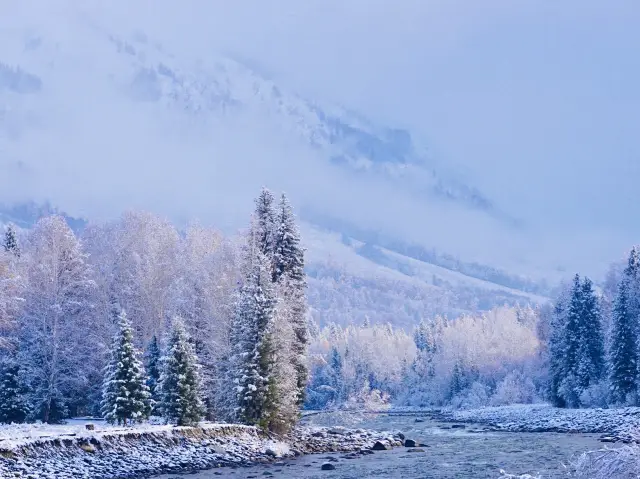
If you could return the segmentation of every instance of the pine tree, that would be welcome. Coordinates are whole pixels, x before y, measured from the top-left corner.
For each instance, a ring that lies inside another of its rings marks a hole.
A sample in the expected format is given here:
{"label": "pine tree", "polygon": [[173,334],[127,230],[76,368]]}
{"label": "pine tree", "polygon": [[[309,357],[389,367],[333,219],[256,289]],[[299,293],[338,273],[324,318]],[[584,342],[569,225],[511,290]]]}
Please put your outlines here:
{"label": "pine tree", "polygon": [[309,374],[306,357],[309,338],[307,315],[306,289],[307,285],[304,269],[304,250],[301,245],[300,233],[295,221],[294,213],[286,195],[282,194],[276,217],[276,226],[274,242],[273,281],[283,283],[281,288],[283,300],[289,303],[290,313],[290,318],[295,335],[293,360],[296,368],[298,405],[303,406]]}
{"label": "pine tree", "polygon": [[610,349],[609,353],[611,400],[616,404],[624,404],[636,391],[636,374],[638,366],[637,333],[637,318],[633,311],[630,287],[630,278],[625,274],[621,281],[614,301],[612,317]]}
{"label": "pine tree", "polygon": [[450,386],[449,397],[453,398],[461,392],[467,387],[467,379],[465,373],[464,367],[461,361],[456,361],[453,368]]}
{"label": "pine tree", "polygon": [[564,344],[565,348],[564,355],[565,367],[564,369],[566,374],[576,374],[580,360],[581,348],[581,334],[583,333],[582,320],[584,302],[583,293],[580,276],[576,274],[573,281],[568,307],[564,335]]}
{"label": "pine tree", "polygon": [[330,386],[335,390],[334,402],[338,403],[345,399],[344,396],[343,373],[343,366],[344,366],[342,357],[336,347],[332,346],[329,360],[329,364],[331,371],[331,382]]}
{"label": "pine tree", "polygon": [[578,379],[578,383],[583,390],[594,384],[598,383],[602,378],[605,370],[604,357],[604,344],[602,328],[602,323],[598,299],[593,288],[593,284],[590,279],[585,277],[581,285],[582,308],[580,322],[580,335],[579,362],[576,371],[576,375]]}
{"label": "pine tree", "polygon": [[17,240],[16,232],[13,225],[9,224],[5,232],[4,245],[3,245],[6,252],[10,253],[17,257],[20,257],[21,253]]}
{"label": "pine tree", "polygon": [[295,221],[293,210],[285,194],[282,194],[278,209],[275,222],[274,242],[274,254],[273,279],[275,283],[283,274],[288,274],[292,280],[299,281],[305,281],[304,264],[304,250],[301,245],[300,237],[300,233]]}
{"label": "pine tree", "polygon": [[567,315],[569,296],[569,291],[565,289],[561,292],[554,305],[550,323],[549,346],[549,397],[552,404],[557,407],[566,407],[566,402],[561,392],[561,388],[562,382],[567,373],[566,368],[567,364],[565,356],[565,339]]}
{"label": "pine tree", "polygon": [[[268,368],[268,387],[265,405],[265,413],[263,419],[259,424],[264,428],[276,433],[281,434],[288,432],[299,419],[299,397],[297,367],[296,336],[291,318],[292,312],[291,303],[279,298],[276,304],[272,320],[267,330],[267,339],[270,350],[270,357],[267,362]],[[281,294],[276,295],[282,298]]]}
{"label": "pine tree", "polygon": [[0,373],[0,423],[24,423],[30,412],[25,393],[25,388],[22,383],[20,375],[19,366],[11,361],[4,364]]}
{"label": "pine tree", "polygon": [[255,225],[254,229],[255,239],[255,245],[272,263],[275,249],[276,220],[275,208],[274,204],[275,200],[272,193],[267,188],[263,188],[260,194],[255,201]]}
{"label": "pine tree", "polygon": [[198,359],[186,333],[185,328],[181,320],[177,318],[173,321],[173,326],[165,354],[162,361],[162,371],[160,383],[161,404],[160,408],[166,421],[181,426],[188,426],[197,424],[206,412],[202,401]]}
{"label": "pine tree", "polygon": [[119,331],[114,337],[112,346],[111,359],[106,367],[103,388],[102,414],[109,423],[123,424],[139,422],[149,417],[152,407],[151,395],[145,381],[145,373],[142,363],[139,359],[139,353],[133,345],[133,330],[124,310],[119,315],[118,321]]}
{"label": "pine tree", "polygon": [[236,313],[233,325],[234,357],[233,374],[237,397],[236,417],[246,424],[259,424],[264,426],[265,419],[271,417],[271,405],[268,401],[269,393],[269,374],[273,361],[273,351],[269,328],[273,322],[276,301],[273,288],[269,261],[259,248],[255,246],[254,239],[250,239],[247,275],[240,290]]}
{"label": "pine tree", "polygon": [[[145,354],[146,363],[145,367],[147,374],[147,379],[146,383],[148,387],[155,407],[160,401],[159,388],[158,386],[160,381],[161,369],[161,353],[156,336],[154,335],[148,345]],[[154,413],[156,408],[154,407]]]}
{"label": "pine tree", "polygon": [[587,278],[583,280],[576,274],[571,289],[566,300],[559,301],[556,305],[556,313],[553,321],[550,342],[550,371],[551,375],[550,394],[552,401],[559,406],[579,407],[580,403],[580,396],[589,387],[598,383],[603,377],[605,370],[602,322],[598,300],[591,281]]}

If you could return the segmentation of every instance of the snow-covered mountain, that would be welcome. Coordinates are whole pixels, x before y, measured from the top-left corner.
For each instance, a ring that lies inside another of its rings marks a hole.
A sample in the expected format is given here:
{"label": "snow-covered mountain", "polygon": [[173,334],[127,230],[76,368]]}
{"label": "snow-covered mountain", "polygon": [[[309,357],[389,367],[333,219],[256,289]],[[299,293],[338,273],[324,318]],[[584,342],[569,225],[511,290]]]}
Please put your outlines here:
{"label": "snow-covered mountain", "polygon": [[[206,57],[191,55],[139,30],[119,29],[74,2],[56,2],[61,7],[35,17],[23,8],[0,21],[0,202],[49,201],[76,215],[101,217],[129,207],[147,207],[180,221],[192,215],[213,223],[233,216],[232,227],[243,221],[246,206],[236,204],[263,183],[290,191],[302,214],[310,247],[310,274],[318,305],[332,298],[359,298],[357,308],[381,312],[382,303],[406,303],[407,321],[422,314],[484,308],[505,302],[540,300],[550,289],[539,280],[550,276],[548,267],[521,264],[526,247],[521,223],[437,158],[410,131],[377,124],[345,108],[317,103],[292,92],[239,61],[213,52]],[[521,267],[534,280],[504,272]],[[346,280],[331,292],[331,281]]]}

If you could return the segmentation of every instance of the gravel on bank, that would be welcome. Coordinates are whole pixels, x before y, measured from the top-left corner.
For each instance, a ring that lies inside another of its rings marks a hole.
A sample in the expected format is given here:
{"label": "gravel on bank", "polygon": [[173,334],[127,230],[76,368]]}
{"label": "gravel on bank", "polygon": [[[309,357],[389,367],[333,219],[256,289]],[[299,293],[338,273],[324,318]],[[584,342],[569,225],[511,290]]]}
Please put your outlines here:
{"label": "gravel on bank", "polygon": [[338,428],[300,427],[284,438],[269,437],[254,427],[204,423],[197,427],[145,426],[141,429],[131,428],[109,429],[44,436],[22,437],[18,440],[0,439],[0,477],[31,479],[135,479],[168,473],[188,472],[221,467],[239,467],[312,453],[345,452],[368,454],[377,447],[391,448],[402,444],[401,438],[390,433]]}
{"label": "gravel on bank", "polygon": [[515,432],[547,432],[570,433],[590,433],[603,434],[603,440],[610,442],[621,440],[627,442],[635,435],[635,431],[640,431],[640,408],[632,407],[609,409],[596,408],[592,409],[560,409],[547,404],[537,404],[535,405],[517,405],[497,407],[490,407],[467,410],[441,410],[437,415],[440,420],[452,422],[461,422],[481,424],[491,430]]}

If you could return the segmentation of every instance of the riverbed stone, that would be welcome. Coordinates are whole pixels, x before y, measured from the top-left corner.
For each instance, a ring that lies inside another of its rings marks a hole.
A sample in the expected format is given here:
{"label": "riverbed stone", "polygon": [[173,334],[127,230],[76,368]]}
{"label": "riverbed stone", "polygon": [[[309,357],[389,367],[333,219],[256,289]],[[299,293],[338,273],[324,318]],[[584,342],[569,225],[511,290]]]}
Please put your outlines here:
{"label": "riverbed stone", "polygon": [[390,448],[388,445],[380,441],[376,441],[372,447],[371,449],[374,451],[382,451],[389,450]]}
{"label": "riverbed stone", "polygon": [[336,466],[334,464],[330,463],[325,463],[321,465],[321,470],[326,470],[324,471],[331,470],[335,470],[336,468]]}

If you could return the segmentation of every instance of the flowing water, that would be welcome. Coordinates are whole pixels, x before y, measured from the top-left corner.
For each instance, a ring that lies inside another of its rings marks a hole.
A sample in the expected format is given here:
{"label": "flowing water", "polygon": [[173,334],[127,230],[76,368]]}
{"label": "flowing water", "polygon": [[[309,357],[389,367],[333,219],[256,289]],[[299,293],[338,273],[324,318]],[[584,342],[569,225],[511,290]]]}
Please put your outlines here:
{"label": "flowing water", "polygon": [[[356,427],[404,433],[406,437],[424,444],[422,452],[409,452],[407,448],[397,448],[351,459],[344,453],[312,455],[268,465],[260,465],[237,469],[223,468],[184,476],[196,479],[230,478],[243,479],[270,477],[288,479],[311,479],[418,478],[430,479],[469,478],[499,478],[501,469],[513,475],[529,474],[547,479],[567,477],[567,466],[579,453],[602,447],[595,434],[515,433],[482,431],[482,427],[471,425],[458,428],[429,419],[419,422],[413,417],[380,415],[358,423]],[[322,471],[321,464],[331,461],[336,470]],[[162,479],[181,477],[173,474]]]}

